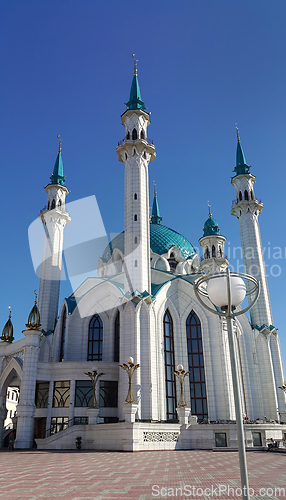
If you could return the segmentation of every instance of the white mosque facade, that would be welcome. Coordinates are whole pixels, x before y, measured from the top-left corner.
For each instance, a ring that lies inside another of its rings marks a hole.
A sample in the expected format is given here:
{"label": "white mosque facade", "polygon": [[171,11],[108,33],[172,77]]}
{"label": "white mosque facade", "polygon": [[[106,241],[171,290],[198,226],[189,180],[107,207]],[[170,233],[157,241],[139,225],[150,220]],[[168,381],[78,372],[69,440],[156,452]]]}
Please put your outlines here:
{"label": "white mosque facade", "polygon": [[[118,160],[125,164],[125,229],[109,243],[98,263],[98,278],[89,278],[59,306],[59,296],[64,228],[72,221],[64,206],[68,190],[66,186],[60,148],[50,182],[45,188],[48,198],[46,208],[40,215],[45,231],[38,304],[34,304],[21,340],[14,343],[11,317],[4,326],[0,347],[0,425],[3,441],[6,430],[2,430],[7,414],[6,402],[8,386],[19,388],[19,401],[15,420],[16,448],[30,448],[36,443],[39,449],[75,448],[75,437],[81,437],[83,448],[126,450],[193,448],[211,448],[217,445],[236,446],[235,413],[227,329],[224,317],[212,314],[199,303],[194,292],[194,283],[200,276],[225,270],[229,264],[224,254],[225,239],[210,212],[199,241],[203,251],[201,263],[191,243],[180,234],[162,224],[156,191],[151,218],[149,214],[148,164],[156,158],[154,145],[148,139],[147,129],[151,121],[140,95],[136,64],[127,109],[121,116],[126,135],[117,148]],[[258,219],[263,207],[254,194],[255,178],[246,162],[238,135],[236,165],[232,182],[237,196],[230,212],[238,219],[245,269],[250,275],[255,265],[257,279],[260,283],[260,297],[250,312],[250,322],[246,315],[239,316],[235,323],[236,354],[242,410],[252,423],[245,423],[247,446],[265,445],[270,437],[282,438],[286,429],[279,421],[285,419],[285,393],[278,388],[283,385],[284,376],[278,334],[273,324]],[[179,363],[189,372],[184,381],[184,392],[189,415],[178,419],[179,382],[173,373]],[[128,386],[128,376],[120,366],[131,356],[140,367],[134,371],[132,383],[135,403],[125,403]],[[100,376],[95,387],[99,410],[91,409],[93,398],[91,374],[95,366]],[[249,259],[245,250],[250,247],[254,250]]]}

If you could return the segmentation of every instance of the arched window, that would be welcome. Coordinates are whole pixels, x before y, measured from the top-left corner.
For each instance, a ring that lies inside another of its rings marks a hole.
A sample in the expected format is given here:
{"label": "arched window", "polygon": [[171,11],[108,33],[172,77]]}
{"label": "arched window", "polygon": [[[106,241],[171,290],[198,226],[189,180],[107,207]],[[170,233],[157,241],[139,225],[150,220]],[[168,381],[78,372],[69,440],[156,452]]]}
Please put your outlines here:
{"label": "arched window", "polygon": [[48,211],[50,207],[50,201],[48,201],[47,208]]}
{"label": "arched window", "polygon": [[64,309],[62,319],[61,338],[60,354],[60,358],[59,362],[64,361],[65,347],[65,340],[66,322],[67,314],[66,307],[64,307]]}
{"label": "arched window", "polygon": [[137,135],[137,130],[134,128],[132,131],[132,140],[137,140],[138,134]]}
{"label": "arched window", "polygon": [[92,318],[89,325],[88,347],[88,351],[87,360],[93,360],[102,361],[102,355],[103,333],[103,328],[102,321],[99,315],[95,314]]}
{"label": "arched window", "polygon": [[254,200],[254,193],[252,189],[251,192],[251,199]]}
{"label": "arched window", "polygon": [[168,260],[170,266],[170,270],[171,272],[175,272],[177,264],[177,262],[173,253],[172,254],[171,252],[170,257]]}
{"label": "arched window", "polygon": [[144,140],[145,139],[145,135],[144,130],[141,130],[140,137],[140,138]]}
{"label": "arched window", "polygon": [[119,349],[120,331],[120,314],[118,310],[115,320],[114,337],[114,362],[119,362]]}
{"label": "arched window", "polygon": [[176,392],[175,377],[173,373],[175,369],[174,349],[173,328],[173,321],[168,309],[165,314],[163,319],[164,335],[164,346],[165,368],[165,376],[166,398],[166,415],[167,421],[172,421],[177,420],[176,409]]}
{"label": "arched window", "polygon": [[189,372],[191,404],[191,411],[193,415],[197,415],[198,419],[201,420],[208,417],[206,392],[204,368],[204,364],[202,340],[200,320],[193,310],[192,310],[188,317],[186,322],[187,342],[188,350]]}
{"label": "arched window", "polygon": [[59,208],[62,204],[62,203],[60,199],[59,198],[58,204]]}
{"label": "arched window", "polygon": [[134,200],[137,200],[137,193],[135,193],[134,196]]}
{"label": "arched window", "polygon": [[55,201],[53,198],[51,205],[51,210],[54,209],[55,209]]}
{"label": "arched window", "polygon": [[222,257],[222,249],[220,245],[219,250],[219,257]]}
{"label": "arched window", "polygon": [[213,244],[212,249],[212,257],[216,257],[215,247]]}
{"label": "arched window", "polygon": [[134,217],[134,221],[137,221],[137,214],[135,214]]}
{"label": "arched window", "polygon": [[126,138],[126,140],[130,140],[130,133],[131,132],[127,131]]}
{"label": "arched window", "polygon": [[137,244],[138,243],[138,239],[136,235],[134,239],[134,244]]}
{"label": "arched window", "polygon": [[244,192],[244,199],[248,201],[249,199],[248,191],[246,189]]}
{"label": "arched window", "polygon": [[239,195],[239,200],[242,201],[242,194],[240,190]]}
{"label": "arched window", "polygon": [[207,246],[205,256],[207,259],[210,258],[210,254],[209,249]]}

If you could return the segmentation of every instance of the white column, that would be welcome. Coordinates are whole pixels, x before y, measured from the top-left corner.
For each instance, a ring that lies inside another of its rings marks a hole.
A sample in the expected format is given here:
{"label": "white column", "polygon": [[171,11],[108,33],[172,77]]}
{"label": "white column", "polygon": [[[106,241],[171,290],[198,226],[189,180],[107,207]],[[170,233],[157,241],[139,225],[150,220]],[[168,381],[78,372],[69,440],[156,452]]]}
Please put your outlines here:
{"label": "white column", "polygon": [[35,395],[37,372],[37,365],[38,359],[40,338],[41,332],[34,330],[27,330],[23,332],[26,338],[26,342],[24,350],[23,376],[21,382],[20,401],[17,407],[18,422],[17,423],[17,434],[15,446],[17,448],[31,448],[33,444],[34,430],[35,399]]}

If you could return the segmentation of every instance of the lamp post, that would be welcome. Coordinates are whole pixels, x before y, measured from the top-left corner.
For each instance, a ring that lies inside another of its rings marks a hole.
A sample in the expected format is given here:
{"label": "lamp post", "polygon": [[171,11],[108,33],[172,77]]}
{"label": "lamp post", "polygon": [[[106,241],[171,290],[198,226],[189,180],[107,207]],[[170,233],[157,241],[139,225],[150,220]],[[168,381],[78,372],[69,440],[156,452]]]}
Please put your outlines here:
{"label": "lamp post", "polygon": [[97,368],[98,367],[94,366],[92,367],[92,371],[85,373],[91,380],[92,384],[92,392],[91,405],[88,407],[94,409],[98,409],[98,405],[96,397],[96,384],[99,378],[104,375],[103,373],[99,373],[97,372]]}
{"label": "lamp post", "polygon": [[189,373],[189,371],[185,372],[184,368],[182,364],[179,364],[177,367],[177,371],[176,369],[173,373],[178,379],[180,383],[180,387],[181,391],[180,392],[180,396],[178,404],[178,407],[186,407],[187,405],[184,395],[183,386],[184,379]]}
{"label": "lamp post", "polygon": [[140,364],[134,365],[134,359],[130,356],[127,360],[128,365],[125,363],[119,366],[124,369],[127,373],[129,378],[129,387],[127,396],[125,400],[127,404],[133,404],[135,403],[135,399],[132,390],[132,378],[135,371],[137,369],[140,367]]}
{"label": "lamp post", "polygon": [[[227,325],[233,386],[235,406],[238,445],[242,493],[243,500],[249,500],[249,491],[247,469],[241,406],[235,350],[233,328],[233,321],[236,316],[243,314],[251,308],[259,297],[259,284],[255,278],[249,275],[240,273],[230,273],[228,268],[225,272],[219,273],[209,276],[203,276],[196,281],[194,287],[195,293],[200,303],[211,312],[217,315],[225,317],[227,321]],[[235,312],[236,307],[243,302],[245,296],[249,296],[249,303],[248,307]],[[209,298],[214,305],[220,309],[220,311],[215,310],[203,301],[202,297]],[[247,292],[244,280],[248,280],[249,285]]]}

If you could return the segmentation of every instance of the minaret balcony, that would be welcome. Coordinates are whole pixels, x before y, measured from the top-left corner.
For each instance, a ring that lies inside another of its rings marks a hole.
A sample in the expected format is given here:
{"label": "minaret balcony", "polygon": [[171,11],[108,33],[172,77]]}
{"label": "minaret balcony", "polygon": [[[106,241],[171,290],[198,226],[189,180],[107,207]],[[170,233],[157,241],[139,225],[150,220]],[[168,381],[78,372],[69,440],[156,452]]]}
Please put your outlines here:
{"label": "minaret balcony", "polygon": [[260,199],[254,198],[256,199],[243,200],[235,199],[237,200],[232,200],[232,206],[240,203],[258,203],[258,204],[263,206],[262,200]]}
{"label": "minaret balcony", "polygon": [[142,144],[146,144],[153,145],[154,144],[152,139],[145,139],[139,138],[135,140],[125,138],[118,142],[118,146],[120,146],[125,142],[131,144],[133,144],[138,141],[144,143]]}
{"label": "minaret balcony", "polygon": [[125,153],[133,157],[133,151],[134,145],[139,155],[141,155],[145,151],[149,156],[150,154],[148,161],[152,161],[156,159],[155,147],[152,140],[148,139],[138,138],[134,140],[125,138],[119,142],[116,149],[118,156],[119,162],[124,162],[126,159]]}

